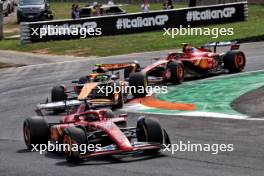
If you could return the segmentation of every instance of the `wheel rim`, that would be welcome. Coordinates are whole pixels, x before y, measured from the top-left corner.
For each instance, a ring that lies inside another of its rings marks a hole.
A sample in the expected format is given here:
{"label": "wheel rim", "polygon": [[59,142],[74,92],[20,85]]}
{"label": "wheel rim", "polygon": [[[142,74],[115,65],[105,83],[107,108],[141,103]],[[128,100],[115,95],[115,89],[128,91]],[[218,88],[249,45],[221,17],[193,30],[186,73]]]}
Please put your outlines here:
{"label": "wheel rim", "polygon": [[66,157],[72,156],[71,155],[71,138],[67,135],[65,135],[63,139],[63,144],[67,144],[66,145],[65,149],[64,147],[65,151],[64,152]]}
{"label": "wheel rim", "polygon": [[178,65],[178,78],[181,79],[183,78],[184,71],[181,65]]}
{"label": "wheel rim", "polygon": [[30,145],[30,132],[29,128],[25,125],[23,129],[24,135],[24,140],[27,146],[29,147]]}
{"label": "wheel rim", "polygon": [[239,69],[243,69],[245,64],[243,63],[245,63],[244,58],[245,57],[241,54],[238,54],[236,57],[236,65]]}

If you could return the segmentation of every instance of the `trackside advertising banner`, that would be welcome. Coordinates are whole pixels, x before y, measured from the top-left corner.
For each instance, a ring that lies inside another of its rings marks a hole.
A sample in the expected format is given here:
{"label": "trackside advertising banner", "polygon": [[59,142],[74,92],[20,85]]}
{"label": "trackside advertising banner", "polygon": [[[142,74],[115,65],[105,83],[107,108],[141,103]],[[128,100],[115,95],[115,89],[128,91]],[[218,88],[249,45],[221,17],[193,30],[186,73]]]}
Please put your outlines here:
{"label": "trackside advertising banner", "polygon": [[21,42],[23,43],[38,42],[52,40],[62,40],[83,38],[87,38],[91,37],[124,34],[143,32],[163,29],[164,28],[176,28],[180,26],[188,26],[186,25],[194,26],[221,23],[226,23],[246,20],[248,15],[248,7],[247,2],[241,2],[239,3],[233,3],[207,6],[203,6],[191,8],[186,8],[171,10],[156,11],[148,13],[138,13],[118,15],[95,17],[86,18],[78,20],[61,20],[40,22],[22,23],[21,26]]}

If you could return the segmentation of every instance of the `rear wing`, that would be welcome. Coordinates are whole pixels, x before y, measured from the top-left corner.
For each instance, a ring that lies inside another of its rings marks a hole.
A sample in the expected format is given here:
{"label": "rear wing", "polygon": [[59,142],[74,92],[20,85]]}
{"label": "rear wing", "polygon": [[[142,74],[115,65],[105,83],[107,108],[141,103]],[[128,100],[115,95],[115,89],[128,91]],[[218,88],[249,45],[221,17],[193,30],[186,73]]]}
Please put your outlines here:
{"label": "rear wing", "polygon": [[135,63],[129,62],[131,63],[121,63],[105,64],[97,64],[94,66],[100,66],[105,68],[110,71],[113,71],[120,70],[128,68],[132,66],[132,67],[135,66]]}
{"label": "rear wing", "polygon": [[239,49],[240,45],[236,42],[238,41],[234,41],[230,42],[232,41],[229,41],[225,42],[214,42],[208,43],[202,46],[203,47],[210,47],[208,48],[212,47],[214,48],[214,52],[216,52],[216,48],[220,46],[220,47],[227,46],[231,46],[230,49],[231,50],[235,50]]}

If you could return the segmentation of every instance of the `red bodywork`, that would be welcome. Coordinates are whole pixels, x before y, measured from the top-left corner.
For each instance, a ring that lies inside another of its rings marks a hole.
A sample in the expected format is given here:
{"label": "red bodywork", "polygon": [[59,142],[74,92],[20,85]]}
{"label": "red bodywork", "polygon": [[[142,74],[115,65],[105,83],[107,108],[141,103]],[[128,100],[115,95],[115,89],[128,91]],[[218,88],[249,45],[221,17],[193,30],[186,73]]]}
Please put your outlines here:
{"label": "red bodywork", "polygon": [[[215,69],[219,67],[219,62],[218,60],[220,56],[219,54],[211,52],[210,50],[198,48],[195,52],[176,53],[178,52],[168,54],[167,58],[159,60],[146,67],[143,69],[142,70],[143,73],[149,73],[158,67],[164,67],[165,70],[167,67],[167,64],[172,61],[175,60],[180,61],[185,65],[190,65],[197,69],[198,70],[205,71],[209,71]],[[166,78],[166,70],[165,71],[163,77]]]}
{"label": "red bodywork", "polygon": [[[63,117],[61,124],[54,125],[50,127],[51,137],[51,142],[55,143],[62,140],[65,129],[71,126],[85,126],[88,132],[97,131],[102,131],[110,137],[114,144],[118,146],[118,149],[114,150],[108,150],[89,152],[85,154],[80,156],[80,157],[84,158],[101,155],[108,154],[115,154],[127,152],[131,152],[140,150],[151,149],[157,149],[162,147],[159,145],[151,145],[133,146],[130,140],[124,133],[120,128],[127,128],[127,114],[121,114],[117,117],[111,118],[106,117],[106,110],[103,109],[99,110],[92,110],[86,111],[84,103],[74,109],[71,114]],[[92,115],[93,115],[93,119],[86,117]],[[76,143],[73,138],[71,143]]]}

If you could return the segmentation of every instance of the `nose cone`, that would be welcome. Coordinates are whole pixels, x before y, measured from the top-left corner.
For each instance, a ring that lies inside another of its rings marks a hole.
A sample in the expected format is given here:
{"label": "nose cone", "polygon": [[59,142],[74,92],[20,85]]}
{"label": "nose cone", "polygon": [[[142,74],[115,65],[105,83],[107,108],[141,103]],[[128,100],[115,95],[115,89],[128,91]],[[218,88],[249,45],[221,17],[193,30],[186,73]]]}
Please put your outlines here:
{"label": "nose cone", "polygon": [[128,139],[124,133],[120,130],[118,126],[114,123],[110,121],[105,123],[101,126],[103,129],[109,136],[118,146],[120,150],[125,151],[132,151],[133,149],[133,147]]}

